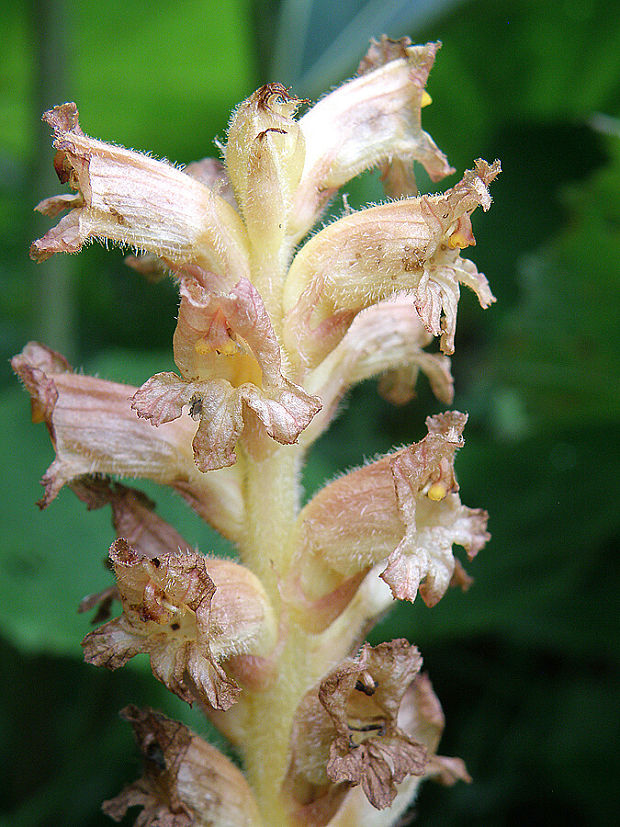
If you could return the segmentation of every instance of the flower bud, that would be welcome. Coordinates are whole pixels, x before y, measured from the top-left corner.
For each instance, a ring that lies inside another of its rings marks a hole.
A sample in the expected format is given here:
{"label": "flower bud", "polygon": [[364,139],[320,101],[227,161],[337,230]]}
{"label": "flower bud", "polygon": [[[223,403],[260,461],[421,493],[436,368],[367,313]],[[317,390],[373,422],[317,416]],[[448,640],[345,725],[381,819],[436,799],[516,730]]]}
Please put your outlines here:
{"label": "flower bud", "polygon": [[230,122],[226,152],[227,171],[253,244],[265,255],[265,248],[277,250],[285,237],[291,204],[303,169],[306,142],[294,115],[301,101],[292,97],[281,84],[273,83],[262,87],[238,106]]}

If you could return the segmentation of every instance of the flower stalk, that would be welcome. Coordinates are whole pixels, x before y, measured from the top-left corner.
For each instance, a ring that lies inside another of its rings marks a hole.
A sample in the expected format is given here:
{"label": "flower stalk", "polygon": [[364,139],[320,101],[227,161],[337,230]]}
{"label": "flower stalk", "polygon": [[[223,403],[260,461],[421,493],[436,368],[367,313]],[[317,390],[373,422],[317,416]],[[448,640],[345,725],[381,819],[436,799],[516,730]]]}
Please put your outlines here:
{"label": "flower stalk", "polygon": [[[384,38],[372,44],[355,77],[298,116],[303,104],[277,82],[263,87],[238,106],[231,119],[223,163],[207,158],[183,169],[85,136],[74,104],[68,102],[43,115],[54,131],[57,176],[73,190],[37,205],[47,215],[67,214],[30,248],[36,261],[79,249],[94,238],[135,248],[127,263],[145,274],[171,273],[179,286],[180,306],[173,346],[177,372],[158,373],[138,388],[77,374],[62,356],[32,342],[12,362],[31,397],[33,420],[46,423],[57,456],[43,477],[43,509],[68,485],[89,508],[110,507],[117,538],[108,551],[117,584],[82,600],[81,611],[98,607],[96,621],[107,621],[83,638],[85,660],[115,670],[140,652],[149,654],[153,675],[184,701],[198,704],[236,747],[245,775],[197,735],[151,710],[125,709],[145,761],[145,775],[103,806],[116,821],[132,806],[141,806],[140,825],[392,825],[409,806],[422,779],[470,780],[462,761],[436,755],[444,719],[416,647],[404,639],[371,646],[362,642],[367,631],[397,599],[436,605],[451,584],[466,588],[471,581],[452,549],[461,545],[471,560],[488,540],[486,512],[462,505],[453,466],[468,416],[453,410],[427,418],[428,436],[337,478],[304,504],[300,476],[306,454],[334,417],[340,401],[354,383],[377,376],[381,393],[398,405],[410,400],[422,372],[439,400],[449,406],[454,398],[449,356],[453,353],[460,285],[473,289],[483,309],[495,301],[486,279],[461,252],[475,243],[470,215],[492,204],[488,189],[501,165],[480,160],[442,195],[418,194],[413,162],[422,163],[433,182],[455,172],[421,124],[421,108],[431,102],[425,85],[440,43],[417,46]],[[238,561],[212,559],[206,549],[193,549],[138,490],[114,481],[115,477],[142,477],[175,488],[201,517],[236,545]],[[379,167],[388,201],[338,218],[302,242],[341,186],[371,167]],[[426,350],[438,337],[441,352]]]}

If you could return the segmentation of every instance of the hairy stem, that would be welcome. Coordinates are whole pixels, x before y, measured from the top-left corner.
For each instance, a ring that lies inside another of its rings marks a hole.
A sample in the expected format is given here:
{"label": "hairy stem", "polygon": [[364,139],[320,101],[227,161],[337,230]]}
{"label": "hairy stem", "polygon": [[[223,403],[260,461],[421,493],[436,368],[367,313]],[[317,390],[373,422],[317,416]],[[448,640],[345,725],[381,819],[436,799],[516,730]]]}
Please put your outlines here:
{"label": "hairy stem", "polygon": [[[281,625],[285,639],[278,666],[278,676],[273,686],[248,698],[247,728],[243,748],[248,779],[254,790],[265,824],[287,824],[287,818],[279,798],[279,791],[288,763],[291,725],[297,705],[308,688],[311,638],[298,626],[285,617]],[[297,446],[284,446],[262,461],[248,460],[246,475],[246,500],[247,516],[246,533],[240,552],[243,560],[260,578],[274,605],[281,612],[278,582],[287,573],[290,562],[289,536],[300,509],[299,476],[304,452]]]}

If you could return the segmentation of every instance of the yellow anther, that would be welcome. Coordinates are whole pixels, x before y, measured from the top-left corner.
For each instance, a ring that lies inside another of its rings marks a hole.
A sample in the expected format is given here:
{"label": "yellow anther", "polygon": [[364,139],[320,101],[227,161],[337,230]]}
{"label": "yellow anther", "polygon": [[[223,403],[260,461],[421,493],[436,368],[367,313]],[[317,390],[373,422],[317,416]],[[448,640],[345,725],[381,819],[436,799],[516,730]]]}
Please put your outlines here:
{"label": "yellow anther", "polygon": [[200,339],[195,343],[194,348],[197,354],[204,356],[214,352],[220,354],[229,356],[238,352],[238,348],[235,342],[231,339],[228,340],[217,346],[214,346],[204,339]]}
{"label": "yellow anther", "polygon": [[424,90],[422,95],[421,102],[421,108],[425,107],[431,104],[432,103],[432,99],[430,95]]}
{"label": "yellow anther", "polygon": [[434,502],[438,502],[444,499],[447,493],[447,489],[445,485],[439,482],[432,484],[427,493],[428,498]]}
{"label": "yellow anther", "polygon": [[458,247],[462,249],[470,245],[470,242],[462,232],[458,231],[452,234],[448,240],[448,243],[451,249]]}

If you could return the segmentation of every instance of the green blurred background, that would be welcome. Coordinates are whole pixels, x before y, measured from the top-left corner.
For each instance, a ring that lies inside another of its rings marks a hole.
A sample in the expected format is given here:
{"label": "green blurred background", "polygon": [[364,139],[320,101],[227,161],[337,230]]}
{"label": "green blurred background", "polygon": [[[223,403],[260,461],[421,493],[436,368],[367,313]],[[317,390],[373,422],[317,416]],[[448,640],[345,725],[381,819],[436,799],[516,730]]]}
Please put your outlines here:
{"label": "green blurred background", "polygon": [[[58,102],[76,100],[86,133],[181,163],[216,154],[213,136],[224,137],[229,110],[267,80],[281,80],[311,100],[353,72],[372,35],[411,36],[415,42],[444,41],[428,87],[435,103],[424,111],[423,123],[461,175],[476,157],[502,158],[504,173],[493,186],[494,208],[473,218],[478,247],[467,252],[488,277],[499,302],[483,314],[471,294],[462,296],[455,358],[456,408],[471,412],[457,468],[465,504],[488,507],[493,540],[468,569],[476,581],[466,596],[453,590],[431,611],[421,603],[401,606],[374,633],[373,640],[405,635],[419,646],[448,720],[441,752],[463,756],[475,782],[446,790],[426,784],[413,813],[422,825],[611,825],[618,820],[618,516],[618,339],[620,220],[620,6],[608,0],[499,0],[368,0],[239,0],[31,2],[0,2],[4,32],[0,70],[0,314],[3,547],[0,553],[1,758],[0,823],[17,827],[108,824],[98,806],[140,772],[129,729],[116,714],[125,703],[152,704],[206,733],[205,723],[157,684],[139,659],[114,674],[82,664],[79,644],[90,619],[75,612],[78,600],[111,581],[101,562],[113,534],[106,512],[87,513],[68,490],[44,514],[37,511],[38,479],[53,457],[44,427],[30,425],[28,399],[11,375],[7,359],[35,336],[62,351],[87,372],[139,384],[155,371],[172,368],[170,347],[177,299],[172,283],[148,284],[124,265],[122,253],[92,245],[79,256],[34,265],[27,257],[28,243],[51,225],[31,212],[38,199],[62,191],[53,175],[50,139],[39,113]],[[307,490],[369,456],[423,436],[425,416],[440,409],[422,379],[417,400],[398,410],[381,401],[372,382],[353,391],[344,412],[313,452],[306,473]],[[226,552],[225,545],[168,492],[143,485],[186,536],[204,551]],[[382,198],[375,172],[348,188],[352,205]]]}

